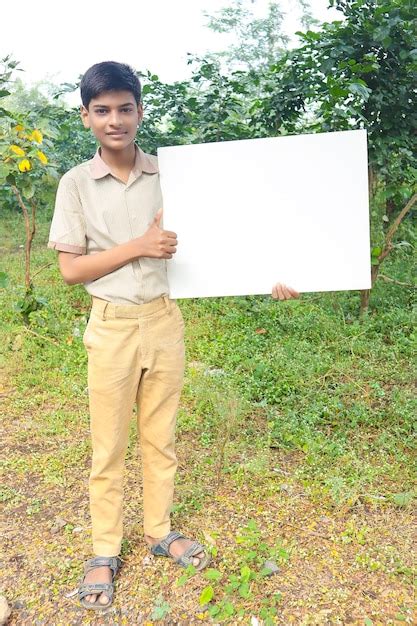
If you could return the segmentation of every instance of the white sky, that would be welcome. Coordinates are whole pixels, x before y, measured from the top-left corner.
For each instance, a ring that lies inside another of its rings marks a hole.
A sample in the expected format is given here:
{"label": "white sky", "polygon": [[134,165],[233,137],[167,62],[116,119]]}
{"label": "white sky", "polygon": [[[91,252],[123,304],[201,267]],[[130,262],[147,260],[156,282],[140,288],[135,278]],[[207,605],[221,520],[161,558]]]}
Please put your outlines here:
{"label": "white sky", "polygon": [[[18,75],[26,82],[30,83],[47,79],[55,83],[72,82],[92,64],[106,60],[114,60],[128,63],[139,70],[150,70],[166,82],[188,78],[190,71],[186,63],[187,52],[201,54],[208,50],[212,51],[225,49],[229,40],[227,35],[214,33],[204,26],[203,10],[211,14],[228,4],[227,0],[124,0],[119,3],[105,0],[71,0],[67,4],[54,0],[20,0],[18,12],[13,2],[2,2],[1,13],[0,60],[10,53],[24,71]],[[292,0],[281,0],[281,6],[286,13],[286,32],[291,35],[300,28],[297,18],[297,4]],[[327,8],[328,0],[311,0],[314,16],[322,22],[340,18],[341,14]],[[253,7],[257,15],[264,12],[269,0],[255,0]]]}

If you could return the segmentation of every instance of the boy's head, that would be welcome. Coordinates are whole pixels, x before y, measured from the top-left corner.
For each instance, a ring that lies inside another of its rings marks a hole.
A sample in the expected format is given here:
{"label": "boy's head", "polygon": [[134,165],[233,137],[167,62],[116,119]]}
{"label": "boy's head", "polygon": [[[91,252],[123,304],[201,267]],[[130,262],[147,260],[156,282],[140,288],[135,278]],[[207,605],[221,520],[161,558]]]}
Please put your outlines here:
{"label": "boy's head", "polygon": [[105,92],[124,91],[129,91],[133,96],[138,106],[141,100],[141,84],[136,74],[129,65],[110,61],[95,64],[88,69],[82,78],[80,86],[82,104],[88,111],[91,99],[96,99]]}
{"label": "boy's head", "polygon": [[96,138],[102,146],[112,150],[119,150],[125,148],[134,141],[137,128],[143,118],[143,111],[141,103],[141,87],[139,79],[131,67],[125,64],[114,62],[103,62],[94,65],[87,70],[83,77],[80,86],[82,103],[81,115],[84,126],[91,129]]}

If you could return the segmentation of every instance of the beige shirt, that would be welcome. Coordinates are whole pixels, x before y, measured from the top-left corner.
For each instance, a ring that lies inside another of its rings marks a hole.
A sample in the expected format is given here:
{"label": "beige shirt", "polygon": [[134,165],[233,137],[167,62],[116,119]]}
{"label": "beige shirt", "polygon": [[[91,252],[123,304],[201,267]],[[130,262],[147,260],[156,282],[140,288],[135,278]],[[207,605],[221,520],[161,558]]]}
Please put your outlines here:
{"label": "beige shirt", "polygon": [[[126,184],[113,175],[109,167],[102,159],[98,150],[94,158],[71,169],[61,179],[57,191],[55,209],[51,226],[48,247],[60,251],[82,254],[94,254],[126,242],[145,233],[162,203],[157,158],[136,147],[135,165]],[[142,257],[98,279],[85,283],[85,288],[90,294],[108,301],[123,304],[142,304],[169,293],[165,260]]]}

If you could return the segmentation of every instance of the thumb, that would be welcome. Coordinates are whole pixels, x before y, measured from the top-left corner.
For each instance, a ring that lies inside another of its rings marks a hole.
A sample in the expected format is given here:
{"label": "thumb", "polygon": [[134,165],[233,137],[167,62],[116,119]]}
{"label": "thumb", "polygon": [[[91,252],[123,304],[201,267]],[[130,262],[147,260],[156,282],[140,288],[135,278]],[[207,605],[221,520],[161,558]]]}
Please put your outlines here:
{"label": "thumb", "polygon": [[153,221],[153,225],[156,225],[159,229],[161,220],[162,220],[163,210],[161,207],[157,212],[155,216]]}

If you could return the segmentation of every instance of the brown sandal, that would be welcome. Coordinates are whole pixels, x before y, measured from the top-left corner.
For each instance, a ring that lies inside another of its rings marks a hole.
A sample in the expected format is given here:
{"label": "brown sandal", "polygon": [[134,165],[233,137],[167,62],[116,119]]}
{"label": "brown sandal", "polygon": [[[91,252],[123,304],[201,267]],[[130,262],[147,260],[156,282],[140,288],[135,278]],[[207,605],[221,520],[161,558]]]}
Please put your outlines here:
{"label": "brown sandal", "polygon": [[[81,582],[78,588],[78,598],[81,604],[84,608],[96,610],[101,610],[109,608],[113,602],[114,588],[114,579],[122,564],[120,557],[102,557],[98,556],[88,560],[84,566],[84,579],[88,572],[98,567],[107,566],[112,570],[112,583],[87,583]],[[104,593],[109,599],[107,603],[105,604],[100,603],[97,598],[94,604],[85,600],[85,597],[89,595],[98,595]]]}
{"label": "brown sandal", "polygon": [[[163,556],[172,558],[176,563],[185,568],[193,564],[193,558],[199,558],[200,562],[198,566],[194,566],[197,571],[201,571],[208,565],[211,560],[211,558],[206,549],[203,545],[196,541],[193,541],[191,545],[187,548],[181,556],[177,558],[172,555],[169,550],[169,546],[177,539],[189,539],[177,531],[171,531],[168,535],[157,544],[150,546],[151,553],[156,556]],[[196,555],[204,551],[205,556],[201,558]]]}

